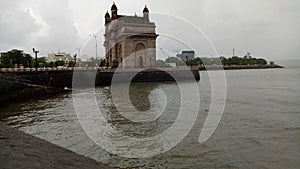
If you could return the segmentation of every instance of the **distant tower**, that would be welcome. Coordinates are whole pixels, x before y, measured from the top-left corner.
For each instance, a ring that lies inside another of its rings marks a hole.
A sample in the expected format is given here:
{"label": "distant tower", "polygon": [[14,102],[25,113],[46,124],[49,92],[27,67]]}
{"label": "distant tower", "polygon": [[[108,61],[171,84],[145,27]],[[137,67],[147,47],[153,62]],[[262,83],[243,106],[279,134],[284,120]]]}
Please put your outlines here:
{"label": "distant tower", "polygon": [[111,22],[110,16],[107,10],[107,13],[105,15],[105,25],[106,25]]}
{"label": "distant tower", "polygon": [[149,11],[146,5],[145,4],[145,8],[143,10],[143,17],[147,19],[148,21],[149,19]]}
{"label": "distant tower", "polygon": [[113,1],[113,4],[111,8],[111,16],[112,14],[111,20],[117,19],[118,17],[117,11],[118,11],[117,7]]}
{"label": "distant tower", "polygon": [[249,60],[251,57],[251,53],[249,51],[246,55],[246,56]]}
{"label": "distant tower", "polygon": [[235,56],[235,49],[233,47],[233,56]]}

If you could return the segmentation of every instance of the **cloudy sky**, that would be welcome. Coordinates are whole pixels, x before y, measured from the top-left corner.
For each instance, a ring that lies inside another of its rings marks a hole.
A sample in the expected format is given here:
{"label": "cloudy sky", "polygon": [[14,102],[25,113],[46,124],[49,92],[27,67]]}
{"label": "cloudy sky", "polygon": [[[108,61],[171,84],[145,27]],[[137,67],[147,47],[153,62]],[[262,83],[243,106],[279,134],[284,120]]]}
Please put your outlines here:
{"label": "cloudy sky", "polygon": [[[159,48],[163,48],[165,52],[171,55],[178,49],[194,49],[201,56],[215,56],[219,55],[232,56],[232,49],[235,48],[236,54],[242,56],[249,51],[253,56],[265,58],[269,60],[300,59],[300,0],[183,0],[114,0],[117,6],[120,14],[136,15],[142,15],[141,12],[146,3],[150,11],[151,20],[156,23],[157,29],[157,33],[161,35],[158,39],[157,43]],[[72,53],[76,53],[76,48],[81,48],[84,54],[85,49],[93,47],[92,38],[88,35],[98,32],[99,55],[103,55],[103,36],[104,14],[112,5],[113,0],[0,0],[0,51],[6,51],[15,48],[24,50],[28,53],[32,53],[31,51],[32,47],[39,49],[41,56],[58,50]],[[213,50],[217,49],[217,53]]]}

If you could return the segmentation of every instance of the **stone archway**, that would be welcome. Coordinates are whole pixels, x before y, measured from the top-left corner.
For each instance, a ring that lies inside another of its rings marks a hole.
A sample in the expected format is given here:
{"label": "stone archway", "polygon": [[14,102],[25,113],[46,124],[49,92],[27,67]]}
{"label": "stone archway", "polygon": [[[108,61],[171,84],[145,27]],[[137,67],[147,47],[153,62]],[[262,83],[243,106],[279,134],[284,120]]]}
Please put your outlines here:
{"label": "stone archway", "polygon": [[138,67],[144,67],[146,65],[145,60],[146,62],[145,56],[146,58],[146,53],[145,49],[146,49],[145,45],[143,43],[139,43],[136,45],[136,49],[135,62],[135,66]]}

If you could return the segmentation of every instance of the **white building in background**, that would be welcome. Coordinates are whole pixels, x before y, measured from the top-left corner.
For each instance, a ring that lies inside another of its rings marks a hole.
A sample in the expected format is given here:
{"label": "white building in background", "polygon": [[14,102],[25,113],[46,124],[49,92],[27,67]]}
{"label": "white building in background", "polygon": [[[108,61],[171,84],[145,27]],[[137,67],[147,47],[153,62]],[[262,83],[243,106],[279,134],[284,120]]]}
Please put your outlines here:
{"label": "white building in background", "polygon": [[47,60],[48,62],[63,61],[67,62],[74,61],[74,57],[69,54],[70,53],[62,52],[56,52],[58,53],[54,53],[48,54],[48,56]]}

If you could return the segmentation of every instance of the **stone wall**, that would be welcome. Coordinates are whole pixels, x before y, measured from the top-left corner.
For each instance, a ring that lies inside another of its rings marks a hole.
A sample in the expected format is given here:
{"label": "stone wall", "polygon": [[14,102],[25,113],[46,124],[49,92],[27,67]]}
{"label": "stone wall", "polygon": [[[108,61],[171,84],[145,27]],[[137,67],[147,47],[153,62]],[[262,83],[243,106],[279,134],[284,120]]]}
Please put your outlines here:
{"label": "stone wall", "polygon": [[1,149],[0,154],[0,168],[11,169],[28,169],[53,168],[76,169],[108,169],[112,168],[101,163],[89,158],[75,153],[69,150],[59,147],[44,140],[29,135],[25,133],[9,127],[0,123],[0,145]]}

